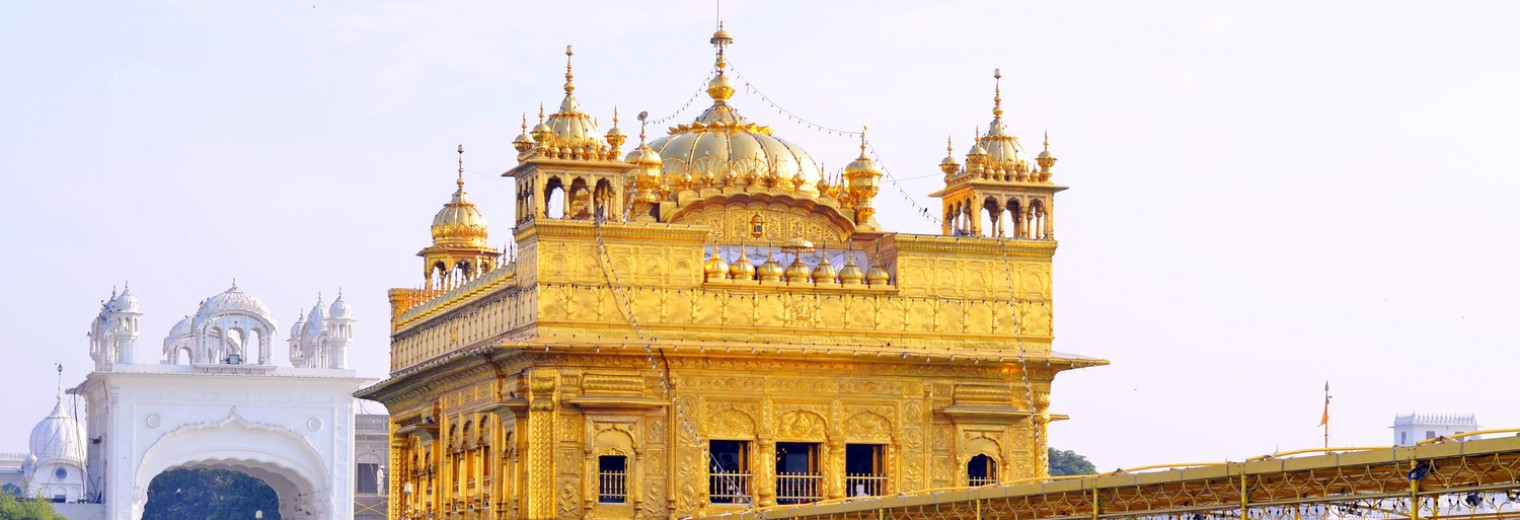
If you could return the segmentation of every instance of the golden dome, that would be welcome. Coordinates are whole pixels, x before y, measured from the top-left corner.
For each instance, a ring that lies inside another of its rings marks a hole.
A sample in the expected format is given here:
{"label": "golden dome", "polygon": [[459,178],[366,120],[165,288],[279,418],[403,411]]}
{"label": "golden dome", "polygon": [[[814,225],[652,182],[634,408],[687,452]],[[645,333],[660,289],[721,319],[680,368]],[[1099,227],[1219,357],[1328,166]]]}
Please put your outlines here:
{"label": "golden dome", "polygon": [[1058,159],[1050,152],[1049,148],[1048,131],[1044,137],[1043,148],[1042,152],[1037,155],[1036,161],[1040,168],[1040,180],[1048,180],[1051,169]]}
{"label": "golden dome", "polygon": [[706,280],[719,280],[728,278],[729,265],[719,256],[717,247],[714,246],[713,255],[704,263],[704,272]]}
{"label": "golden dome", "polygon": [[803,283],[809,281],[809,277],[811,273],[807,266],[800,260],[800,255],[796,255],[794,260],[784,271],[785,280],[791,283]]}
{"label": "golden dome", "polygon": [[679,125],[670,129],[669,134],[650,143],[663,159],[665,177],[670,183],[688,174],[695,182],[694,189],[745,184],[751,179],[762,180],[766,187],[793,192],[811,199],[818,196],[817,183],[823,176],[821,167],[809,154],[796,145],[773,135],[773,129],[749,121],[727,102],[736,91],[724,72],[723,48],[733,40],[726,32],[720,30],[711,41],[719,47],[716,76],[709,82],[707,90],[714,104],[705,110],[689,125]]}
{"label": "golden dome", "polygon": [[461,155],[459,176],[456,182],[457,188],[449,202],[435,215],[430,229],[435,245],[480,248],[488,247],[488,226],[487,221],[475,205],[469,201],[463,188],[462,145],[458,150]]}
{"label": "golden dome", "polygon": [[830,285],[838,283],[837,277],[838,273],[829,261],[826,252],[821,262],[812,270],[812,277],[816,284]]}
{"label": "golden dome", "polygon": [[524,113],[522,124],[522,133],[517,136],[513,141],[513,148],[521,154],[531,150],[533,146],[533,141],[529,134],[526,123],[526,116]]}
{"label": "golden dome", "polygon": [[864,273],[855,262],[852,254],[847,254],[847,260],[844,266],[839,270],[838,275],[839,281],[844,284],[861,284],[864,278]]}
{"label": "golden dome", "polygon": [[860,153],[858,157],[846,166],[844,173],[847,178],[852,178],[861,175],[880,175],[881,172],[873,160],[868,157],[866,149],[867,147],[864,131],[861,135]]}
{"label": "golden dome", "polygon": [[1021,172],[1027,170],[1028,162],[1024,151],[1017,138],[1011,135],[1001,117],[1003,113],[1001,106],[1000,87],[1000,69],[994,75],[996,82],[993,113],[995,118],[989,124],[987,132],[978,138],[978,144],[985,152],[987,158],[985,167],[1006,172]]}
{"label": "golden dome", "polygon": [[757,276],[759,280],[763,282],[770,281],[772,282],[781,280],[784,274],[784,269],[774,258],[773,253],[768,255],[767,260],[757,268]]}
{"label": "golden dome", "polygon": [[879,265],[873,265],[868,271],[866,275],[867,283],[871,286],[875,286],[886,285],[890,279],[890,274]]}
{"label": "golden dome", "polygon": [[747,281],[755,279],[756,269],[747,257],[745,250],[741,244],[741,254],[729,268],[730,279]]}
{"label": "golden dome", "polygon": [[953,175],[959,171],[959,165],[954,157],[953,148],[949,138],[947,136],[947,155],[940,163],[941,170],[947,175]]}

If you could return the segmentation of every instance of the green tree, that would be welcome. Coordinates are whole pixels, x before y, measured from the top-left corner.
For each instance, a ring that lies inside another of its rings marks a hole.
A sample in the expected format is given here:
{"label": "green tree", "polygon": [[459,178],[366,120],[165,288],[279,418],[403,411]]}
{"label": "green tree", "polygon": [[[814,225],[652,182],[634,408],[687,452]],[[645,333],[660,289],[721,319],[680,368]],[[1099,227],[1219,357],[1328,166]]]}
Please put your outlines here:
{"label": "green tree", "polygon": [[163,472],[150,482],[143,520],[246,520],[254,518],[256,511],[263,511],[264,520],[279,520],[278,498],[272,488],[262,481],[243,473],[233,471],[205,469],[176,469]]}
{"label": "green tree", "polygon": [[1053,476],[1076,475],[1085,475],[1096,474],[1095,466],[1085,457],[1073,451],[1048,448],[1049,475]]}
{"label": "green tree", "polygon": [[65,517],[55,512],[46,500],[39,499],[21,499],[6,493],[0,493],[0,519],[15,520],[67,520]]}

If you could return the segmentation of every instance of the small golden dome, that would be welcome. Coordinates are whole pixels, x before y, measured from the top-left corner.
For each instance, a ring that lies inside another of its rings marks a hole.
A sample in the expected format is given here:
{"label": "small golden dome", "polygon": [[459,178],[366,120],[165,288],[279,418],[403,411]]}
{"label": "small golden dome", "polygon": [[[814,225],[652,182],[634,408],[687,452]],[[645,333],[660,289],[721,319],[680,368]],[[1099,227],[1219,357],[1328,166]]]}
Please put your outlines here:
{"label": "small golden dome", "polygon": [[890,279],[890,274],[879,265],[873,265],[868,271],[866,275],[867,283],[872,286],[886,285]]}
{"label": "small golden dome", "polygon": [[488,226],[487,221],[475,205],[469,201],[463,188],[462,144],[459,148],[460,158],[459,176],[456,182],[457,188],[450,200],[434,217],[430,230],[435,245],[480,248],[488,247]]}
{"label": "small golden dome", "polygon": [[547,144],[547,140],[549,136],[553,135],[553,131],[545,122],[544,109],[542,104],[540,104],[539,119],[539,123],[535,125],[529,134],[536,143]]}
{"label": "small golden dome", "polygon": [[853,178],[862,175],[879,175],[882,173],[873,160],[868,157],[866,139],[863,131],[861,135],[860,153],[858,157],[846,166],[844,173],[847,178]]}
{"label": "small golden dome", "polygon": [[756,269],[747,257],[746,253],[742,245],[741,248],[741,253],[734,263],[730,265],[729,272],[730,278],[736,280],[750,281],[755,279]]}
{"label": "small golden dome", "polygon": [[847,253],[847,260],[845,264],[838,272],[838,277],[841,283],[848,284],[861,284],[864,278],[864,273],[856,263],[852,254]]}
{"label": "small golden dome", "polygon": [[626,141],[627,137],[623,132],[618,125],[619,121],[617,108],[614,108],[613,121],[613,126],[608,132],[605,137],[608,144],[615,153]]}
{"label": "small golden dome", "polygon": [[765,282],[771,282],[780,281],[784,275],[784,269],[774,258],[774,254],[768,254],[767,260],[757,268],[757,276],[760,281]]}
{"label": "small golden dome", "polygon": [[830,285],[838,283],[838,273],[830,263],[825,251],[822,261],[812,270],[812,277],[815,283],[825,285]]}
{"label": "small golden dome", "polygon": [[712,256],[704,264],[705,280],[719,280],[728,278],[729,266],[719,255],[717,247],[715,244]]}
{"label": "small golden dome", "polygon": [[526,122],[526,116],[524,113],[522,120],[522,133],[520,134],[514,139],[512,144],[514,149],[520,153],[524,153],[533,148],[533,140],[529,137]]}
{"label": "small golden dome", "polygon": [[631,164],[642,166],[660,166],[663,161],[659,154],[646,144],[642,144],[627,155],[624,160]]}
{"label": "small golden dome", "polygon": [[784,274],[785,279],[790,283],[804,283],[809,281],[809,277],[811,273],[807,266],[800,260],[800,255],[796,255],[793,262],[785,269]]}
{"label": "small golden dome", "polygon": [[954,157],[952,145],[950,140],[947,136],[947,155],[940,163],[941,170],[947,175],[953,175],[959,171],[959,165]]}
{"label": "small golden dome", "polygon": [[1048,131],[1044,137],[1043,148],[1042,152],[1037,155],[1036,160],[1041,170],[1041,180],[1047,180],[1051,169],[1058,159],[1050,152],[1049,148]]}

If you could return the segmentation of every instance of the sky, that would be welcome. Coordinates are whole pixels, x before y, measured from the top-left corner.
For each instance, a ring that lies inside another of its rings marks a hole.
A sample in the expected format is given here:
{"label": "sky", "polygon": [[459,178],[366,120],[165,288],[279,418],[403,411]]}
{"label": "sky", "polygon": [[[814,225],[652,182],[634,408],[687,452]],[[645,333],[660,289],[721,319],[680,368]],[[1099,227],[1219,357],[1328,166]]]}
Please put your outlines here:
{"label": "sky", "polygon": [[[742,79],[733,105],[831,166],[852,160],[856,143],[788,120],[753,90],[814,125],[849,130],[869,124],[872,143],[893,179],[876,199],[887,230],[936,234],[940,229],[912,206],[934,207],[946,136],[963,156],[973,130],[991,120],[993,69],[1002,69],[1005,120],[1030,150],[1048,129],[1059,183],[1055,282],[1056,350],[1109,359],[1112,365],[1062,374],[1054,386],[1053,411],[1072,417],[1051,427],[1051,444],[1087,455],[1101,470],[1166,462],[1231,460],[1322,443],[1323,385],[1331,386],[1331,445],[1388,444],[1395,414],[1473,412],[1484,427],[1520,427],[1507,365],[1519,345],[1514,197],[1520,186],[1512,151],[1520,140],[1520,5],[1512,2],[966,2],[730,0],[721,15],[736,42],[727,55]],[[52,408],[58,361],[70,386],[91,368],[85,331],[103,299],[129,280],[146,313],[135,356],[153,361],[172,323],[233,283],[266,302],[286,329],[303,310],[341,290],[359,318],[352,364],[363,376],[382,378],[387,370],[388,288],[417,286],[431,218],[453,191],[457,145],[464,145],[467,190],[492,223],[492,242],[508,242],[513,184],[498,175],[512,166],[521,117],[560,100],[566,45],[575,45],[576,98],[607,129],[615,106],[628,132],[638,111],[667,117],[691,100],[712,66],[713,2],[305,2],[4,2],[0,11],[0,270],[10,274],[0,296],[0,415],[0,451],[25,451],[29,428]],[[688,121],[706,104],[700,98],[676,117]]]}

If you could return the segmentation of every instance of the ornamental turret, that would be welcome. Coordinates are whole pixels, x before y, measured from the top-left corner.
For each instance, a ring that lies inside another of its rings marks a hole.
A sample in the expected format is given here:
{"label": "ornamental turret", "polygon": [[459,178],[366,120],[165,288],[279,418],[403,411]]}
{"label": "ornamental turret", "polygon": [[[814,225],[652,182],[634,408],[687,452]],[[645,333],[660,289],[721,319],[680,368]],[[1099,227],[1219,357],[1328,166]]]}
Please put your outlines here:
{"label": "ornamental turret", "polygon": [[516,226],[543,218],[588,220],[595,219],[621,219],[625,198],[624,176],[629,166],[621,157],[621,147],[628,139],[620,127],[616,110],[613,115],[613,128],[605,134],[601,133],[594,118],[581,110],[575,95],[573,68],[573,48],[567,46],[564,95],[557,111],[546,116],[540,105],[539,123],[528,131],[523,121],[524,133],[513,140],[513,148],[518,151],[518,165],[502,175],[516,180]]}
{"label": "ornamental turret", "polygon": [[450,200],[435,216],[430,229],[433,244],[419,251],[418,256],[424,259],[424,278],[429,289],[441,289],[452,281],[472,278],[494,268],[500,251],[488,245],[489,234],[487,221],[477,207],[469,201],[464,188],[462,156],[463,149],[461,144],[458,148],[459,165],[456,189]]}
{"label": "ornamental turret", "polygon": [[88,332],[91,346],[91,356],[95,363],[97,370],[109,370],[113,363],[132,363],[135,343],[140,334],[139,321],[142,315],[138,299],[131,292],[129,286],[125,286],[120,294],[113,291],[110,298],[102,302],[101,309]]}
{"label": "ornamental turret", "polygon": [[942,199],[943,213],[942,232],[947,235],[962,236],[982,236],[1020,239],[1053,240],[1053,196],[1066,188],[1051,183],[1051,171],[1056,161],[1049,151],[1048,135],[1042,152],[1031,163],[1018,139],[1010,133],[1004,120],[1000,86],[1001,72],[996,70],[993,119],[984,132],[979,130],[965,158],[964,166],[957,163],[952,152],[938,164],[944,173],[945,188],[930,195]]}

